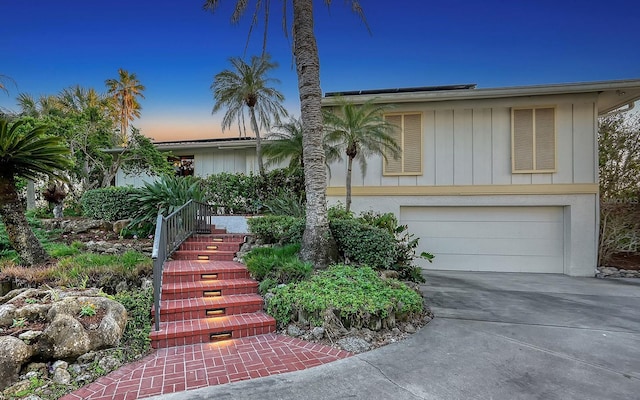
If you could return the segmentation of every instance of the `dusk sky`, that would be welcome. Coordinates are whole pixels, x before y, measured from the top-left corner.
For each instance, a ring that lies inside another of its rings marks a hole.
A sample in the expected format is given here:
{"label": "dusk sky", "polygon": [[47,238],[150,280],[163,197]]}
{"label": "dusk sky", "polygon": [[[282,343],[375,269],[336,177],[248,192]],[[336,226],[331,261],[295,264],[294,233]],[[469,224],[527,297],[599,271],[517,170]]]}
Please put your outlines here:
{"label": "dusk sky", "polygon": [[[323,92],[472,83],[477,83],[479,88],[640,78],[640,52],[638,48],[638,28],[640,24],[640,2],[612,0],[606,2],[587,0],[506,1],[502,0],[468,1],[403,1],[361,0],[372,34],[343,1],[335,0],[329,10],[321,1],[316,0],[316,28],[321,64],[321,84]],[[226,0],[215,14],[202,10],[203,0],[134,0],[0,0],[0,46],[2,50],[0,73],[13,79],[17,85],[5,80],[9,94],[0,92],[0,107],[17,111],[15,97],[24,91],[34,96],[56,94],[65,88],[78,84],[105,92],[105,79],[116,78],[118,67],[134,72],[146,89],[142,101],[142,118],[132,123],[146,135],[157,140],[172,140],[220,137],[222,113],[211,115],[213,100],[210,86],[215,74],[229,67],[228,57],[243,55],[248,32],[250,14],[235,26],[230,23],[231,7],[236,0]],[[267,50],[280,65],[273,75],[282,81],[278,87],[286,97],[285,105],[292,114],[299,115],[297,80],[291,53],[291,42],[284,36],[281,25],[282,1],[273,1]],[[259,55],[262,49],[262,29],[261,25],[254,30],[246,56]],[[227,137],[238,136],[235,128],[223,134]]]}

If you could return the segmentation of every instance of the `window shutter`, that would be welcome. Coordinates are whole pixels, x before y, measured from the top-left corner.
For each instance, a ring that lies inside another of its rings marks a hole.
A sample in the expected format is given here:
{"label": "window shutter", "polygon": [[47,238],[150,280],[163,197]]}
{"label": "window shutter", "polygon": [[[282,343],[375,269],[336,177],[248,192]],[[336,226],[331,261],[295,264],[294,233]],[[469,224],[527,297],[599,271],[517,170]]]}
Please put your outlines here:
{"label": "window shutter", "polygon": [[[402,148],[402,115],[391,115],[389,116],[385,116],[385,118],[388,122],[394,126],[390,134],[399,146]],[[386,159],[384,171],[389,174],[397,174],[402,173],[402,157],[394,159],[392,155],[387,154]]]}
{"label": "window shutter", "polygon": [[421,156],[422,146],[421,119],[421,114],[410,114],[404,116],[404,132],[403,155],[403,172],[408,173],[420,173],[422,170],[422,160]]}
{"label": "window shutter", "polygon": [[513,167],[515,171],[528,171],[534,169],[533,158],[533,109],[527,109],[523,110],[513,110]]}
{"label": "window shutter", "polygon": [[536,170],[555,170],[555,110],[552,108],[535,109],[535,124]]}

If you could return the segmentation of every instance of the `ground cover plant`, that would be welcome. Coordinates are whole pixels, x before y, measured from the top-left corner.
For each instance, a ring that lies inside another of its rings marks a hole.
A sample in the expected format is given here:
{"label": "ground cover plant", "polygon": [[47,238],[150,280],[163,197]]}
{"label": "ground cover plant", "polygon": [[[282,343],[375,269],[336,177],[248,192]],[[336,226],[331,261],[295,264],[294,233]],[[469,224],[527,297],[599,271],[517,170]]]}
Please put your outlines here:
{"label": "ground cover plant", "polygon": [[408,318],[412,315],[424,312],[422,296],[397,280],[383,280],[372,268],[336,265],[314,275],[310,279],[276,288],[267,304],[267,310],[283,326],[295,319],[308,321],[312,326],[322,326],[327,317],[327,313],[335,315],[345,327],[369,327],[375,330],[380,329],[381,325],[394,325],[394,321]]}

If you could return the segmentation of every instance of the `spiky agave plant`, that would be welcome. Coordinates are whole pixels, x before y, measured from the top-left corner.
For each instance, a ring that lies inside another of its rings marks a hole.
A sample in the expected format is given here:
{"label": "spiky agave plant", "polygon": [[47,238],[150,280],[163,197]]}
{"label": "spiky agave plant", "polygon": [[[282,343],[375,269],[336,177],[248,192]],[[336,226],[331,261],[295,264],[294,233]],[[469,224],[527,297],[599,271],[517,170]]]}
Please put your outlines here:
{"label": "spiky agave plant", "polygon": [[181,177],[175,176],[164,176],[158,181],[151,183],[147,183],[137,192],[130,195],[129,199],[136,204],[137,211],[129,226],[135,227],[147,224],[154,224],[159,212],[166,216],[173,212],[190,200],[203,201],[205,196],[199,179],[192,176]]}

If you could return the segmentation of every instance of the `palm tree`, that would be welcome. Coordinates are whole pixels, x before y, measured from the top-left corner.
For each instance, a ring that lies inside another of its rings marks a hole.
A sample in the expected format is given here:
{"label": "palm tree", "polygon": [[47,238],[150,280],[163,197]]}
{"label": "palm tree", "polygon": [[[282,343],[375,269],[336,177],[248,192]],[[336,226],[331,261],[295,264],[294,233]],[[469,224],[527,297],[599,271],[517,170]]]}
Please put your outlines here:
{"label": "palm tree", "polygon": [[[303,151],[303,122],[298,118],[291,118],[288,122],[279,125],[275,127],[276,130],[270,133],[267,138],[269,139],[263,145],[263,153],[268,159],[266,166],[280,164],[288,160],[290,169],[304,168]],[[325,142],[324,146],[327,168],[332,161],[340,159],[340,149]]]}
{"label": "palm tree", "polygon": [[18,196],[16,185],[16,178],[25,178],[34,180],[43,175],[63,180],[62,170],[70,168],[72,163],[69,157],[69,151],[58,137],[45,135],[46,128],[42,126],[32,129],[25,133],[20,132],[24,129],[19,129],[23,122],[19,121],[9,126],[8,120],[0,119],[0,216],[4,222],[9,240],[12,246],[18,253],[24,263],[30,266],[45,263],[49,257],[28,225],[24,212],[24,207]]}
{"label": "palm tree", "polygon": [[36,118],[60,113],[61,111],[60,105],[57,97],[52,95],[41,95],[37,100],[31,95],[27,93],[19,93],[17,100],[20,111],[20,116],[30,116]]}
{"label": "palm tree", "polygon": [[117,119],[120,125],[120,129],[121,141],[123,145],[127,144],[129,135],[128,134],[129,123],[135,119],[140,117],[140,113],[141,107],[137,97],[144,98],[142,92],[146,89],[139,81],[135,73],[131,73],[121,68],[118,71],[118,79],[107,79],[105,82],[108,90],[108,94],[112,97],[117,104],[116,108],[118,114]]}
{"label": "palm tree", "polygon": [[400,147],[391,135],[394,126],[383,118],[384,106],[374,104],[372,99],[359,106],[339,98],[338,103],[338,110],[326,110],[324,114],[328,142],[344,150],[347,157],[346,188],[346,211],[350,212],[351,200],[351,182],[353,161],[358,160],[364,177],[366,171],[368,157],[375,154],[381,155],[385,158],[390,155],[397,159],[400,155]]}
{"label": "palm tree", "polygon": [[15,81],[6,75],[0,74],[0,90],[5,92],[7,94],[9,93],[5,83],[7,81],[12,81],[15,85]]}
{"label": "palm tree", "polygon": [[[326,180],[325,157],[323,149],[323,130],[321,104],[322,92],[320,87],[319,62],[318,50],[314,30],[313,0],[291,0],[293,7],[293,53],[296,65],[303,130],[303,157],[305,168],[305,187],[307,198],[306,223],[301,252],[302,259],[313,263],[316,268],[324,268],[337,257],[337,247],[329,229],[326,199]],[[231,20],[236,23],[247,9],[249,1],[245,0],[236,0],[236,4]],[[256,14],[264,4],[265,22],[268,22],[270,1],[256,0]],[[359,0],[347,0],[352,10],[364,20],[364,16]],[[203,7],[206,10],[215,11],[221,0],[205,0]],[[288,29],[286,22],[288,0],[283,0],[283,28]],[[252,28],[258,19],[254,13]],[[265,23],[265,39],[269,23]],[[332,0],[324,0],[325,4],[330,5]]]}
{"label": "palm tree", "polygon": [[225,70],[215,75],[213,84],[211,86],[215,102],[212,113],[219,111],[223,106],[227,109],[222,122],[222,130],[228,129],[236,120],[240,127],[242,135],[244,125],[244,106],[248,107],[251,126],[256,138],[256,150],[260,174],[264,175],[264,168],[262,157],[260,127],[270,129],[272,117],[275,123],[280,123],[280,117],[286,115],[286,111],[281,103],[285,100],[283,94],[269,85],[280,82],[276,79],[267,77],[267,74],[279,65],[270,61],[270,56],[266,54],[261,57],[253,56],[248,65],[244,60],[234,57],[228,59],[233,66],[233,70]]}

